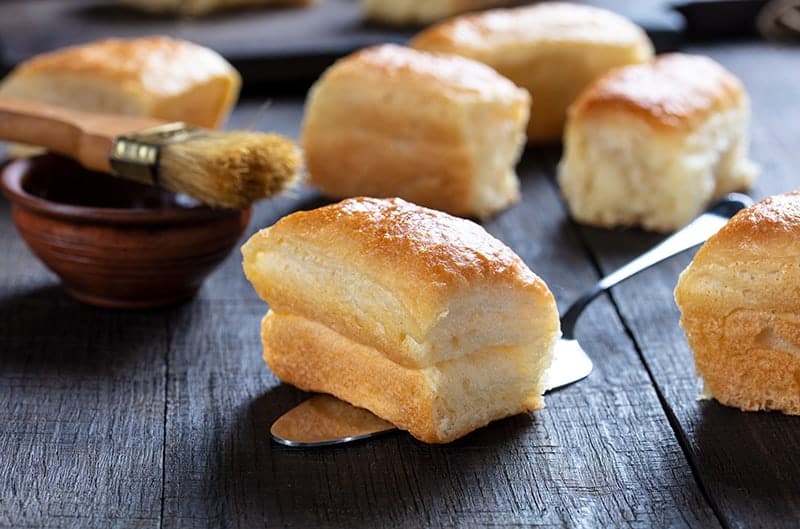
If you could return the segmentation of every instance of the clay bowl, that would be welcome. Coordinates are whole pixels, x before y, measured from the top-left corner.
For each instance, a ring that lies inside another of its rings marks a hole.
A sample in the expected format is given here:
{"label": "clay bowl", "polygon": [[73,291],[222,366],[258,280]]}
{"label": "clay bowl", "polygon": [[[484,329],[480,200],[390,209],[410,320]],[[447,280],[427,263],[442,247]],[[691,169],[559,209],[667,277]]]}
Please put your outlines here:
{"label": "clay bowl", "polygon": [[49,154],[11,162],[2,170],[2,191],[11,202],[13,220],[19,232],[30,248],[62,281],[65,288],[74,298],[93,305],[121,308],[144,308],[173,304],[191,297],[197,290],[206,276],[228,255],[245,230],[251,211],[216,210],[201,205],[190,198],[98,173],[89,172],[70,160]]}

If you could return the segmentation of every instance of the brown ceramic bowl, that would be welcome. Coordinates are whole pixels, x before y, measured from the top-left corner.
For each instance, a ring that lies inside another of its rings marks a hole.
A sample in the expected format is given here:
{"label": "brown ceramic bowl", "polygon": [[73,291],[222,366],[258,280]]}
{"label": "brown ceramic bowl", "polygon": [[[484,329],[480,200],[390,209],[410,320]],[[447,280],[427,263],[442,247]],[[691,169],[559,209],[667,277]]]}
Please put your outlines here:
{"label": "brown ceramic bowl", "polygon": [[30,248],[62,281],[67,291],[78,300],[94,305],[123,308],[146,308],[176,303],[192,296],[205,278],[230,252],[246,228],[251,211],[217,210],[205,207],[187,197],[86,170],[74,162],[54,155],[42,155],[10,162],[2,171],[2,191],[12,203],[13,220],[19,232]]}

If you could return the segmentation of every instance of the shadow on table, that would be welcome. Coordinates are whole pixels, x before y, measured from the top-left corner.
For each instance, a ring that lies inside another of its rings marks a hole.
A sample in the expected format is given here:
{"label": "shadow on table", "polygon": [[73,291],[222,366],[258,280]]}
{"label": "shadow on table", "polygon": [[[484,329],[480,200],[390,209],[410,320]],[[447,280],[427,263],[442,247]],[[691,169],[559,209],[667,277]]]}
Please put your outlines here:
{"label": "shadow on table", "polygon": [[207,478],[207,494],[221,491],[229,497],[201,503],[215,511],[209,513],[209,520],[227,521],[234,526],[241,524],[298,527],[386,527],[420,524],[421,517],[426,513],[442,517],[457,516],[459,503],[485,493],[481,485],[487,464],[518,445],[526,430],[534,427],[535,421],[529,414],[523,414],[496,422],[448,445],[426,445],[401,432],[354,444],[320,449],[294,449],[275,444],[269,437],[270,423],[308,395],[284,383],[262,395],[240,411],[230,429],[237,433],[234,439],[224,432],[216,441],[221,450],[217,466]]}
{"label": "shadow on table", "polygon": [[110,371],[130,368],[155,356],[162,357],[165,345],[166,320],[180,307],[147,311],[128,311],[97,308],[77,302],[68,296],[58,284],[52,284],[13,294],[0,300],[0,372],[22,369],[40,373],[56,372],[63,374],[73,371],[101,375]]}
{"label": "shadow on table", "polygon": [[800,453],[797,449],[800,444],[800,417],[789,416],[776,412],[745,412],[721,405],[715,401],[703,401],[698,404],[698,419],[692,456],[704,487],[720,504],[720,511],[746,525],[779,526],[793,520],[790,526],[796,526],[796,514],[800,509],[800,498],[797,487],[800,482]]}

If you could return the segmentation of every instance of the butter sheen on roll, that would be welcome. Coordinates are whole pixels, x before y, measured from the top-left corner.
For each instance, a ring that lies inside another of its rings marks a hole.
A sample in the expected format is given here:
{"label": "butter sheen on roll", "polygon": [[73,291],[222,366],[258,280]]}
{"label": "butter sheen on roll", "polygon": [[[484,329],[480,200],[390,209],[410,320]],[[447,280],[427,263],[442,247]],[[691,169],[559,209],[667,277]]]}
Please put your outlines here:
{"label": "butter sheen on roll", "polygon": [[591,82],[616,67],[648,61],[653,55],[652,45],[643,30],[625,18],[604,9],[561,2],[545,2],[537,5],[507,9],[498,9],[456,17],[431,27],[414,37],[409,45],[420,50],[457,54],[485,63],[530,92],[532,99],[531,115],[527,130],[528,141],[532,143],[561,141],[568,107]]}
{"label": "butter sheen on roll", "polygon": [[746,410],[776,410],[795,415],[800,414],[800,243],[800,191],[771,197],[739,212],[698,251],[692,262],[681,275],[675,290],[675,300],[681,312],[681,323],[693,352],[698,375],[702,377],[706,396],[714,398],[723,404]]}
{"label": "butter sheen on roll", "polygon": [[305,152],[310,183],[333,199],[361,196],[397,197],[460,216],[487,217],[519,199],[518,180],[514,168],[524,144],[524,128],[528,118],[529,94],[487,66],[461,57],[432,54],[392,45],[384,45],[363,50],[338,61],[314,85],[307,100],[301,142]]}
{"label": "butter sheen on roll", "polygon": [[710,201],[727,193],[749,187],[756,174],[756,166],[747,158],[749,110],[748,98],[739,80],[711,59],[697,55],[670,54],[660,56],[649,63],[618,68],[592,84],[571,107],[565,136],[564,153],[559,169],[558,181],[572,216],[580,222],[604,227],[640,226],[650,230],[668,232],[680,228],[702,212]]}
{"label": "butter sheen on roll", "polygon": [[449,442],[496,419],[541,407],[544,389],[542,377],[551,360],[553,346],[560,333],[558,313],[551,291],[511,250],[474,223],[397,199],[356,198],[307,212],[294,213],[253,236],[242,248],[245,274],[271,309],[262,324],[265,361],[280,379],[306,390],[329,393],[370,411],[427,442]]}

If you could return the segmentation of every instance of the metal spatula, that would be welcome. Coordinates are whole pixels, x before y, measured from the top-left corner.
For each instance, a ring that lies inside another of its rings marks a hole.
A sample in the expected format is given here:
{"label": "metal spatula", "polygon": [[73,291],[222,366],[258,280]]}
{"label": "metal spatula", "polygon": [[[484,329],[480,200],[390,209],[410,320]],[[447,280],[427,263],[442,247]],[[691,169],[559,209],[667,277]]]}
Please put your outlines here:
{"label": "metal spatula", "polygon": [[[602,279],[593,287],[577,299],[561,316],[562,337],[555,346],[553,363],[545,375],[545,386],[548,391],[565,386],[583,379],[591,373],[593,364],[576,339],[574,332],[578,318],[591,301],[616,284],[666,259],[702,243],[715,233],[737,212],[754,202],[747,196],[733,192],[711,207],[708,211],[649,251]],[[272,439],[286,446],[307,448],[341,444],[368,438],[396,430],[392,424],[377,417],[369,411],[355,407],[328,395],[317,395],[305,401],[284,414],[274,422],[271,428]]]}

